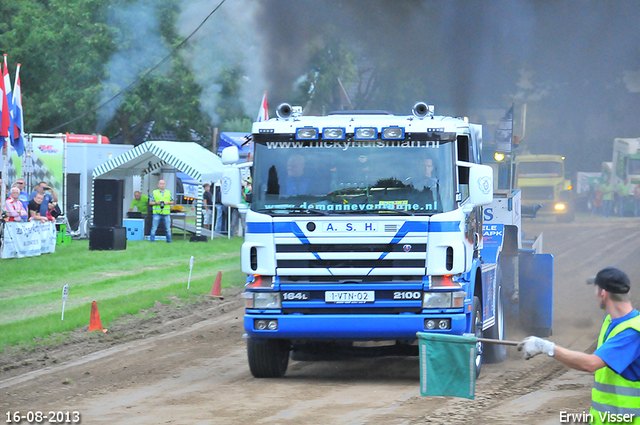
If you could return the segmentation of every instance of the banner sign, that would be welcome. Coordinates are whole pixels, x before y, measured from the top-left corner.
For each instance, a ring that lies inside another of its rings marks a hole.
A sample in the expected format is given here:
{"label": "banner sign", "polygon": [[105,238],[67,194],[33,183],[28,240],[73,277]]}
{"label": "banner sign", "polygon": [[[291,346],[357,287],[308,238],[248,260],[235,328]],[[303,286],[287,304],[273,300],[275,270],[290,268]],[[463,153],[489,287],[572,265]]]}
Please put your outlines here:
{"label": "banner sign", "polygon": [[[61,196],[63,185],[63,180],[64,176],[63,171],[64,140],[61,136],[48,138],[42,137],[33,137],[32,142],[33,151],[30,156],[20,157],[12,146],[10,150],[8,176],[8,182],[12,182],[21,177],[25,178],[27,173],[31,174],[31,180],[32,186],[34,186],[41,181],[48,182]],[[34,187],[30,187],[24,190],[31,193]]]}
{"label": "banner sign", "polygon": [[43,223],[34,221],[30,222],[5,222],[1,258],[20,258],[36,256],[46,253],[51,253],[55,252],[56,242],[56,230],[55,223],[50,221]]}

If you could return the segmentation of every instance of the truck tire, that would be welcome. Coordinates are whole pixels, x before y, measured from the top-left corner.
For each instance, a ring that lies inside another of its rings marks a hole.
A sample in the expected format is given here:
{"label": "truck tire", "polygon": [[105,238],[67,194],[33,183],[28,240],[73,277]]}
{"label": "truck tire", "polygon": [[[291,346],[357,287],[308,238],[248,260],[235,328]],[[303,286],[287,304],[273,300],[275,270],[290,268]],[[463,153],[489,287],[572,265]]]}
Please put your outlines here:
{"label": "truck tire", "polygon": [[275,378],[284,376],[288,367],[290,344],[288,340],[272,339],[249,338],[247,341],[247,348],[249,368],[253,376],[257,378]]}
{"label": "truck tire", "polygon": [[[505,340],[505,313],[504,296],[502,288],[502,274],[499,268],[496,271],[496,287],[494,303],[496,307],[495,318],[495,324],[485,332],[485,337],[500,340]],[[487,363],[500,363],[506,359],[507,346],[500,344],[484,344],[483,351],[483,361]]]}
{"label": "truck tire", "polygon": [[[475,337],[479,338],[483,338],[482,323],[482,310],[480,300],[477,296],[474,296],[473,305],[473,312],[471,318],[471,332]],[[483,352],[483,348],[484,344],[478,341],[476,344],[476,357],[475,361],[476,365],[476,378],[480,375],[482,364]]]}

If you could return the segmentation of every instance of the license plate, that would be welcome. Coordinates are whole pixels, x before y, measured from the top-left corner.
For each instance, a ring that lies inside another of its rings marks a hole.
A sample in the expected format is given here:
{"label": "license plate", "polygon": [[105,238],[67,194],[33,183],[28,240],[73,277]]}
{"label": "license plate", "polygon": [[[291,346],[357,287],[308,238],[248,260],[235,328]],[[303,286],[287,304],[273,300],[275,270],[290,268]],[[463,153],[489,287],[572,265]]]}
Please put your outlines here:
{"label": "license plate", "polygon": [[325,291],[325,302],[329,303],[344,304],[356,304],[373,303],[375,300],[375,291]]}

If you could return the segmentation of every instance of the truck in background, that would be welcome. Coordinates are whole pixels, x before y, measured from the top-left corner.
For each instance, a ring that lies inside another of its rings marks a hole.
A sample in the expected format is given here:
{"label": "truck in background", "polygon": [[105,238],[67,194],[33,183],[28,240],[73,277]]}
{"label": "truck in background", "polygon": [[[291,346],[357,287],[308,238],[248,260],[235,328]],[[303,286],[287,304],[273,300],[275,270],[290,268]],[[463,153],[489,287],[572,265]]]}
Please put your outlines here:
{"label": "truck in background", "polygon": [[[613,144],[612,161],[603,161],[600,173],[592,172],[594,173],[580,172],[576,175],[579,183],[579,195],[583,200],[586,196],[588,208],[591,209],[591,200],[587,195],[595,191],[597,184],[601,184],[609,181],[616,192],[620,183],[627,185],[628,192],[630,198],[634,192],[636,186],[640,184],[640,138],[615,138]],[[622,215],[633,215],[633,202],[625,202],[625,210]],[[618,215],[619,202],[614,202],[612,214]]]}
{"label": "truck in background", "polygon": [[[640,184],[640,138],[615,138],[613,146],[613,154],[611,166],[611,184],[616,191],[620,183],[625,184],[631,196],[634,192],[635,186]],[[633,215],[634,206],[632,201],[623,203],[625,211],[620,214],[617,210],[619,207],[618,202],[614,202],[614,213],[622,215]]]}
{"label": "truck in background", "polygon": [[[321,117],[301,116],[302,109],[285,104],[277,108],[277,118],[253,124],[252,204],[246,215],[246,233],[241,255],[242,269],[248,276],[243,296],[246,303],[245,326],[249,367],[254,377],[279,377],[285,374],[290,356],[297,360],[320,360],[345,356],[418,355],[416,332],[467,334],[504,339],[508,314],[517,315],[526,331],[545,337],[552,333],[553,256],[539,253],[541,239],[529,249],[522,249],[520,191],[500,188],[494,192],[493,168],[482,164],[481,127],[459,118],[436,116],[432,105],[416,103],[410,116],[397,116],[378,111],[345,111]],[[240,205],[240,168],[230,165],[225,171],[222,184],[222,203],[232,206]],[[504,345],[478,343],[475,372],[480,373],[482,362],[502,362],[507,353]],[[223,153],[223,164],[238,161],[237,147],[228,147]]]}
{"label": "truck in background", "polygon": [[519,155],[515,157],[515,185],[521,192],[523,206],[528,207],[539,204],[543,205],[537,214],[556,216],[559,222],[570,222],[574,220],[575,214],[575,207],[571,181],[565,177],[564,157],[557,155],[545,154],[541,155]]}

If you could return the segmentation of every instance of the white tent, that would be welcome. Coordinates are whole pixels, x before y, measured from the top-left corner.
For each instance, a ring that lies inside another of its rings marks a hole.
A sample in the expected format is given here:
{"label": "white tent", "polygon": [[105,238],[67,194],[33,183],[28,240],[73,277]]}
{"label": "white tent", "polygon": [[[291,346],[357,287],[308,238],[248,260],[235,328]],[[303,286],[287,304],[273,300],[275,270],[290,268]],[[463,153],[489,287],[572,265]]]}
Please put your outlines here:
{"label": "white tent", "polygon": [[196,143],[188,142],[148,141],[125,153],[108,161],[94,170],[92,176],[93,180],[110,178],[115,179],[137,175],[144,176],[167,164],[187,174],[200,183],[196,205],[196,235],[201,236],[201,216],[203,192],[203,183],[216,181],[222,179],[223,165],[218,156]]}

